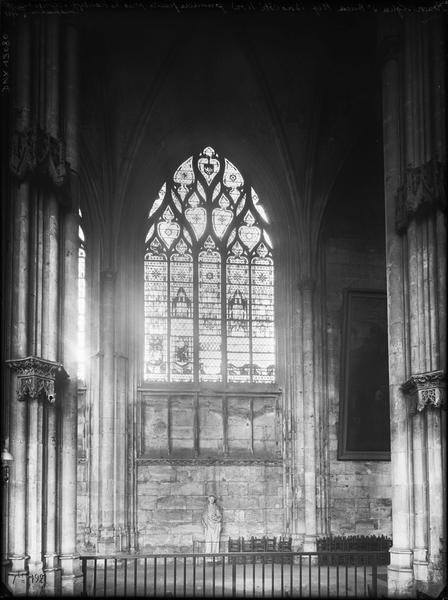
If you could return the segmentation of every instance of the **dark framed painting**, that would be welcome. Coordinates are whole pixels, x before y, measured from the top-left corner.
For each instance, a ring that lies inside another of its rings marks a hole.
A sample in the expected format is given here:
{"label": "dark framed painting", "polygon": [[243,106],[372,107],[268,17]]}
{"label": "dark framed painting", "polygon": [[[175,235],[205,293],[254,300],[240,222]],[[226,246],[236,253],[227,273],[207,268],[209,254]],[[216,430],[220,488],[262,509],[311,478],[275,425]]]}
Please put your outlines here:
{"label": "dark framed painting", "polygon": [[390,431],[387,321],[387,301],[385,292],[353,290],[346,290],[344,294],[344,321],[342,335],[342,350],[339,429],[338,444],[338,460],[390,460]]}

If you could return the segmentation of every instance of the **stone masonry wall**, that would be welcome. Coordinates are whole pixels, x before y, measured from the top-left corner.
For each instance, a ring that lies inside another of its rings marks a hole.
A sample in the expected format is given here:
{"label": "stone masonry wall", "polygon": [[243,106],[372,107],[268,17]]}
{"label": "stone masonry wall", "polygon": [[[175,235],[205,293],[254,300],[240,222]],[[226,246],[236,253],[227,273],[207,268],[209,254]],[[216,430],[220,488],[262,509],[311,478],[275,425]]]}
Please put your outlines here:
{"label": "stone masonry wall", "polygon": [[330,468],[329,495],[330,529],[333,535],[349,534],[382,535],[391,535],[391,494],[390,461],[357,461],[337,459],[340,381],[340,359],[342,351],[343,305],[343,289],[359,289],[385,291],[386,287],[385,276],[384,251],[378,244],[367,239],[352,238],[340,239],[330,238],[326,244],[326,297],[328,357],[328,380],[329,420],[328,424]]}
{"label": "stone masonry wall", "polygon": [[206,506],[206,495],[213,492],[218,498],[217,502],[223,511],[223,526],[221,538],[223,551],[227,537],[272,535],[278,536],[283,534],[283,494],[281,465],[218,465],[194,465],[144,464],[138,466],[137,501],[139,549],[147,552],[172,551],[183,552],[200,551],[204,537],[200,518]]}

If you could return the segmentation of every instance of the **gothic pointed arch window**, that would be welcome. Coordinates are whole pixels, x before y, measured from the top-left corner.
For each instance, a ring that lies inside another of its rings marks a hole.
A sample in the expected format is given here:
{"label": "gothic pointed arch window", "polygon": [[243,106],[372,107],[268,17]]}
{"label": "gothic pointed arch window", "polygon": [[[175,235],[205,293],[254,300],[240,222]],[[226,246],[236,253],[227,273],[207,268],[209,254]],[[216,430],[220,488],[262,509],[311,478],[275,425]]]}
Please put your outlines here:
{"label": "gothic pointed arch window", "polygon": [[186,159],[162,186],[150,209],[144,256],[144,381],[151,382],[275,383],[274,270],[273,247],[267,230],[268,219],[256,193],[248,181],[228,159],[218,155],[212,147],[206,147],[203,151]]}
{"label": "gothic pointed arch window", "polygon": [[[83,229],[80,223],[78,230],[78,317],[77,322],[78,366],[77,378],[83,383],[86,378],[86,363],[85,359],[86,347],[86,252],[85,237]],[[82,214],[79,209],[80,222],[82,222]]]}

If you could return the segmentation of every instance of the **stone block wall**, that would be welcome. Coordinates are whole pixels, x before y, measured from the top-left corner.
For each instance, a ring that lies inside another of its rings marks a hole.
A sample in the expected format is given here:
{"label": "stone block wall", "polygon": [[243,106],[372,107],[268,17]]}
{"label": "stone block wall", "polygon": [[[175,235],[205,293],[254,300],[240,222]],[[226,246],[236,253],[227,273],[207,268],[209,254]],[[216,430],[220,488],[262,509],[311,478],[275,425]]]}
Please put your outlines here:
{"label": "stone block wall", "polygon": [[328,487],[330,530],[333,535],[347,534],[380,535],[391,535],[391,492],[390,461],[380,461],[338,460],[339,410],[343,320],[343,294],[345,289],[386,291],[384,250],[377,242],[355,237],[347,238],[329,238],[326,247],[326,288],[327,368],[328,420],[329,460],[329,478]]}
{"label": "stone block wall", "polygon": [[137,471],[137,512],[139,549],[144,552],[190,552],[198,549],[204,538],[201,517],[207,503],[206,494],[214,493],[223,512],[223,525],[221,539],[224,544],[228,537],[269,535],[278,536],[283,534],[283,509],[282,464],[265,465],[259,464],[191,464],[187,465],[167,464],[139,464]]}

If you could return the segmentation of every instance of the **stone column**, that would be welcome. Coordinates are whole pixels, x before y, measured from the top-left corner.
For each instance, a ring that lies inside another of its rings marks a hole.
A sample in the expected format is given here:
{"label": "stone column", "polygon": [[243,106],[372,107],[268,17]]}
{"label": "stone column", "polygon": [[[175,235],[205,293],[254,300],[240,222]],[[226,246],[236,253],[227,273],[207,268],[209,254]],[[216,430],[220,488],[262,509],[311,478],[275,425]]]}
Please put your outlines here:
{"label": "stone column", "polygon": [[[442,420],[440,410],[446,408],[446,381],[444,372],[440,370],[411,376],[402,386],[402,390],[410,406],[410,414],[414,420],[419,419],[419,429],[422,428],[421,437],[424,443],[428,474],[424,482],[425,510],[423,517],[424,523],[420,525],[419,520],[423,518],[420,514],[416,514],[416,542],[423,533],[423,540],[425,552],[424,561],[425,570],[418,576],[415,568],[416,578],[425,583],[441,583],[444,577],[445,543],[444,537],[446,517],[446,492],[444,485],[443,449],[441,424]],[[417,563],[417,568],[421,568],[421,564]],[[417,485],[415,477],[413,485]]]}
{"label": "stone column", "polygon": [[79,204],[77,178],[78,170],[78,64],[77,60],[78,46],[77,32],[72,23],[66,22],[64,32],[65,57],[63,91],[66,143],[66,157],[70,170],[70,180],[71,205],[63,216],[63,244],[62,349],[63,363],[70,377],[64,391],[64,400],[60,415],[61,442],[60,447],[60,498],[61,508],[59,540],[62,594],[67,595],[79,595],[82,589],[82,576],[76,543],[77,535],[77,439],[78,435],[77,344],[78,251],[79,243],[78,231],[79,225],[78,208]]}
{"label": "stone column", "polygon": [[401,153],[400,98],[400,77],[399,58],[400,38],[396,23],[383,21],[381,33],[380,45],[383,61],[382,77],[383,99],[383,129],[386,220],[386,255],[388,314],[389,360],[389,382],[391,437],[392,521],[392,533],[393,545],[390,551],[390,564],[388,568],[388,589],[391,596],[408,596],[412,593],[414,582],[412,566],[411,513],[411,480],[412,474],[410,470],[411,442],[406,404],[403,400],[400,387],[406,377],[409,362],[408,345],[408,333],[406,329],[405,296],[407,292],[403,263],[406,259],[405,247],[401,238],[395,234],[395,194],[400,184],[402,161]]}
{"label": "stone column", "polygon": [[79,557],[76,547],[77,489],[77,424],[78,420],[77,409],[77,381],[76,377],[77,369],[77,301],[78,239],[79,218],[75,212],[69,212],[64,215],[64,268],[63,287],[62,345],[63,363],[70,377],[65,387],[63,403],[60,412],[61,427],[60,478],[61,484],[60,493],[61,509],[60,532],[60,564],[62,571],[62,593],[67,594],[75,594],[80,593],[81,575],[79,568]]}
{"label": "stone column", "polygon": [[[392,502],[393,540],[388,582],[389,595],[409,595],[412,588],[411,568],[418,586],[442,580],[444,532],[444,501],[445,495],[440,410],[417,414],[407,400],[412,381],[444,368],[445,353],[440,331],[445,330],[446,310],[446,289],[445,260],[439,250],[446,247],[446,228],[442,225],[446,202],[446,162],[442,74],[444,45],[442,22],[437,19],[426,21],[412,16],[393,22],[394,38],[383,29],[383,46],[395,38],[395,52],[388,54],[383,71],[383,107],[387,244],[390,375],[392,394],[391,417],[392,452],[392,477],[394,489],[401,482]],[[397,541],[405,542],[413,553],[407,564],[400,562],[396,551]]]}
{"label": "stone column", "polygon": [[300,283],[302,314],[302,356],[303,386],[303,413],[304,435],[304,476],[305,532],[303,550],[308,553],[316,550],[317,521],[316,504],[317,500],[316,487],[316,452],[315,448],[316,434],[315,387],[314,383],[315,375],[314,369],[315,365],[314,356],[315,349],[314,322],[314,304],[315,296],[314,292],[315,286],[314,281],[306,280]]}
{"label": "stone column", "polygon": [[[48,192],[44,209],[43,270],[42,301],[42,357],[56,361],[58,350],[58,341],[59,261],[59,207],[54,190]],[[58,589],[60,572],[57,561],[56,530],[58,508],[57,495],[57,467],[56,438],[57,434],[56,411],[54,405],[46,405],[45,410],[45,466],[46,470],[45,485],[45,537],[43,541],[44,557],[44,567],[46,579],[46,594],[55,593]],[[47,134],[57,139],[59,135],[59,24],[56,16],[48,16],[46,23],[47,28],[46,63],[46,113],[45,126]]]}
{"label": "stone column", "polygon": [[17,383],[17,401],[28,406],[28,412],[29,422],[27,440],[27,492],[26,523],[26,544],[29,562],[28,585],[26,591],[32,595],[40,594],[46,586],[46,579],[43,572],[42,553],[42,534],[43,530],[42,515],[42,488],[44,479],[42,475],[43,452],[42,415],[46,401],[53,405],[56,399],[55,389],[56,377],[65,376],[65,371],[59,363],[32,356],[21,359],[8,360],[7,363],[16,375]]}
{"label": "stone column", "polygon": [[115,400],[114,391],[114,306],[115,271],[106,270],[102,272],[101,289],[101,324],[103,359],[103,371],[100,416],[100,451],[99,512],[99,537],[96,550],[101,553],[106,553],[115,550],[114,521],[114,436],[115,432],[114,409]]}
{"label": "stone column", "polygon": [[[10,497],[9,548],[10,570],[8,574],[8,583],[14,594],[21,595],[27,592],[26,537],[26,444],[27,410],[26,404],[17,401],[15,394],[17,383],[16,372],[11,371],[10,422],[10,451],[14,459],[11,468],[9,489]],[[14,213],[13,246],[13,268],[11,356],[15,358],[22,358],[27,355],[28,331],[28,320],[27,315],[29,266],[28,262],[30,218],[29,209],[29,184],[24,182],[18,187],[14,187],[12,194],[12,205]],[[19,133],[26,131],[30,124],[31,71],[30,66],[30,39],[29,22],[23,20],[19,27],[17,46],[21,51],[16,53],[17,69],[17,85],[16,98],[17,120],[16,125]]]}

